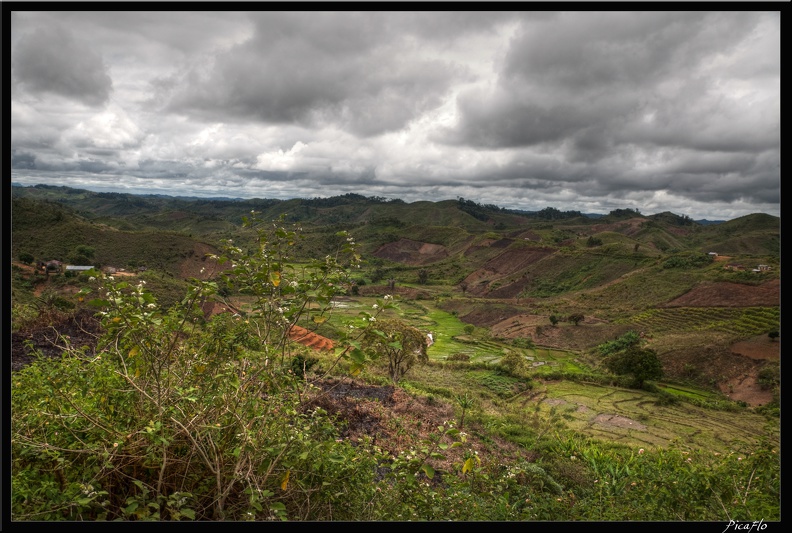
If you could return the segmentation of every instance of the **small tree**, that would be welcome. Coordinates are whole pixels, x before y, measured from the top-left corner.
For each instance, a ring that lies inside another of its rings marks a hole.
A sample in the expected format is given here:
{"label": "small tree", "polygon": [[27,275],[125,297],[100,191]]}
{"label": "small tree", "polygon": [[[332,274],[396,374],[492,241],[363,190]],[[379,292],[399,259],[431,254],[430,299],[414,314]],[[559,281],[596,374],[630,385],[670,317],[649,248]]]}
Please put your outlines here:
{"label": "small tree", "polygon": [[549,317],[550,323],[551,321],[552,326],[556,326],[559,321],[559,318],[555,315],[550,315]]}
{"label": "small tree", "polygon": [[777,330],[770,330],[772,331],[768,332],[768,337],[769,337],[771,341],[775,341],[776,338],[779,337],[779,331]]}
{"label": "small tree", "polygon": [[515,352],[509,351],[500,359],[500,367],[513,376],[523,377],[527,368],[525,358],[521,355]]}
{"label": "small tree", "polygon": [[19,261],[23,263],[24,264],[28,265],[32,264],[35,259],[33,255],[29,253],[24,252],[19,254]]}
{"label": "small tree", "polygon": [[663,374],[662,365],[654,350],[641,348],[637,346],[633,346],[607,358],[604,365],[611,371],[620,375],[631,375],[633,378],[632,386],[636,388],[642,388],[646,380],[652,380],[661,378]]}
{"label": "small tree", "polygon": [[465,418],[467,411],[474,407],[476,403],[474,397],[466,392],[462,395],[456,395],[455,398],[462,411],[459,425],[459,429],[462,430],[464,427]]}
{"label": "small tree", "polygon": [[429,275],[428,270],[425,269],[421,269],[418,273],[418,280],[420,284],[424,285],[427,283]]}
{"label": "small tree", "polygon": [[77,245],[69,258],[72,263],[77,264],[86,264],[92,262],[95,254],[95,249],[92,247],[84,245]]}
{"label": "small tree", "polygon": [[428,362],[427,348],[425,335],[415,328],[398,319],[384,319],[377,322],[374,328],[367,331],[363,338],[363,345],[366,350],[380,356],[385,356],[388,364],[388,371],[392,381],[396,383],[418,362]]}
{"label": "small tree", "polygon": [[584,315],[580,313],[573,313],[568,316],[567,320],[577,326],[580,322],[584,320]]}

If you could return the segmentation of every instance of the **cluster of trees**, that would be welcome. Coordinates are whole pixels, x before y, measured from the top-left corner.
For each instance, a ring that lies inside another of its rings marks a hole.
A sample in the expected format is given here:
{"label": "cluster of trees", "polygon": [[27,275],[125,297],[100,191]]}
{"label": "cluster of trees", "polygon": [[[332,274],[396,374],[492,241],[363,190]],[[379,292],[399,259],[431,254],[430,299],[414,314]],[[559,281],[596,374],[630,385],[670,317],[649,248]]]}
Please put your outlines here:
{"label": "cluster of trees", "polygon": [[[566,317],[566,321],[576,326],[586,318],[582,313],[572,313]],[[549,320],[552,326],[555,326],[563,319],[554,314],[549,315]]]}
{"label": "cluster of trees", "polygon": [[566,211],[560,211],[559,209],[551,207],[547,207],[539,211],[530,214],[531,217],[547,220],[558,220],[569,219],[583,216],[581,212],[572,210]]}
{"label": "cluster of trees", "polygon": [[699,252],[690,252],[688,253],[682,253],[671,256],[664,261],[662,265],[664,269],[673,269],[698,268],[706,266],[712,263],[715,260],[707,254]]}
{"label": "cluster of trees", "polygon": [[505,209],[493,204],[481,204],[471,200],[467,200],[462,197],[458,197],[457,204],[458,209],[468,214],[481,221],[486,221],[490,219],[489,213],[505,211]]}
{"label": "cluster of trees", "polygon": [[624,208],[626,209],[616,209],[609,212],[607,216],[614,218],[629,218],[638,217],[642,216],[638,209]]}
{"label": "cluster of trees", "polygon": [[596,350],[602,358],[603,365],[612,372],[619,375],[625,375],[631,377],[631,386],[637,388],[643,388],[646,381],[660,379],[663,374],[662,364],[654,350],[643,347],[641,336],[634,331],[630,331],[612,341],[600,344]]}

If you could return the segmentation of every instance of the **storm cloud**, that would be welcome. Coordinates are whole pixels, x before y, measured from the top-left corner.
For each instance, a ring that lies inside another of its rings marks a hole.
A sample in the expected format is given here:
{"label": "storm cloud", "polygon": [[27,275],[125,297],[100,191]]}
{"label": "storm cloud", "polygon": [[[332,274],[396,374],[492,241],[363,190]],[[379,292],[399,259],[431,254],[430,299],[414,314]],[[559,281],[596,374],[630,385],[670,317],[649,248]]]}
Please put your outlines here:
{"label": "storm cloud", "polygon": [[11,180],[24,184],[48,183],[93,189],[180,195],[277,198],[330,196],[350,192],[414,201],[465,198],[516,209],[537,210],[548,206],[594,213],[629,207],[648,214],[665,210],[698,218],[731,218],[760,211],[780,216],[780,13],[771,11],[475,12],[462,11],[410,12],[255,11],[247,12],[75,12],[24,11],[11,13]]}
{"label": "storm cloud", "polygon": [[59,95],[90,105],[99,105],[108,101],[112,88],[112,81],[101,58],[91,47],[89,42],[79,40],[66,29],[58,25],[50,25],[35,28],[20,39],[13,48],[12,69],[15,80],[31,93],[44,96],[48,93]]}

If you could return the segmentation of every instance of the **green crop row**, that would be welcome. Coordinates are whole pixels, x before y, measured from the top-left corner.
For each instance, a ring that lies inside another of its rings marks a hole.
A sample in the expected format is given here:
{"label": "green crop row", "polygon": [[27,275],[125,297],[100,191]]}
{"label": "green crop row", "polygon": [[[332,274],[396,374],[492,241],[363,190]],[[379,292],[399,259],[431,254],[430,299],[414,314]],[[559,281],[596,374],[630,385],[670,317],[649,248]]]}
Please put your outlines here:
{"label": "green crop row", "polygon": [[750,336],[759,335],[778,328],[780,321],[780,308],[774,307],[726,308],[697,308],[688,307],[678,308],[650,309],[629,318],[626,323],[633,324],[646,332],[678,332],[717,331],[744,336]]}

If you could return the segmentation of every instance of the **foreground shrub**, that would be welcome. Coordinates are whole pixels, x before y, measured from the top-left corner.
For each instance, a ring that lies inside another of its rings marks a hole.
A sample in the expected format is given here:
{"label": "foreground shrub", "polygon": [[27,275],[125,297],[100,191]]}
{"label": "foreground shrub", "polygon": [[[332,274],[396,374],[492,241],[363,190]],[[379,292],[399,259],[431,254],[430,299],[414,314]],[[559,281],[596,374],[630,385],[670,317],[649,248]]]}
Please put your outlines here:
{"label": "foreground shrub", "polygon": [[315,262],[298,273],[287,269],[288,254],[297,234],[277,225],[269,232],[259,231],[258,251],[249,255],[229,242],[219,262],[232,264],[224,279],[228,287],[252,295],[256,303],[241,316],[222,315],[205,322],[199,303],[218,294],[216,282],[194,282],[183,300],[164,311],[142,281],[136,287],[109,277],[100,281],[102,299],[96,299],[105,332],[95,358],[67,348],[62,361],[43,358],[15,375],[12,393],[12,515],[15,520],[184,520],[351,519],[360,516],[360,502],[372,500],[375,455],[358,455],[348,443],[337,440],[337,428],[321,409],[307,409],[302,402],[311,386],[303,377],[312,360],[293,355],[287,331],[305,313],[317,323],[326,317],[331,299],[345,283],[347,274],[340,261],[354,265],[358,258],[350,238],[340,233],[338,254]]}

